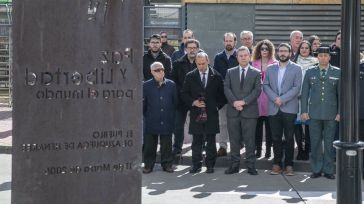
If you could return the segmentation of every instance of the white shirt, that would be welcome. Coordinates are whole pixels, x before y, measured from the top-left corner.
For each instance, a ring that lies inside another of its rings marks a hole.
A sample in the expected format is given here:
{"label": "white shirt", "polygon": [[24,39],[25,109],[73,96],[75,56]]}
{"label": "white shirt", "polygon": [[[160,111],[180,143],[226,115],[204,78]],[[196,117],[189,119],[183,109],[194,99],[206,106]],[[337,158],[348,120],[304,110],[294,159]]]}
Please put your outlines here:
{"label": "white shirt", "polygon": [[284,67],[279,67],[278,74],[278,85],[279,95],[281,92],[281,86],[284,75],[286,70],[286,66]]}
{"label": "white shirt", "polygon": [[239,65],[239,76],[241,81],[242,68],[243,69],[244,69],[244,78],[246,78],[247,70],[248,72],[249,65],[248,65],[244,68],[243,68]]}

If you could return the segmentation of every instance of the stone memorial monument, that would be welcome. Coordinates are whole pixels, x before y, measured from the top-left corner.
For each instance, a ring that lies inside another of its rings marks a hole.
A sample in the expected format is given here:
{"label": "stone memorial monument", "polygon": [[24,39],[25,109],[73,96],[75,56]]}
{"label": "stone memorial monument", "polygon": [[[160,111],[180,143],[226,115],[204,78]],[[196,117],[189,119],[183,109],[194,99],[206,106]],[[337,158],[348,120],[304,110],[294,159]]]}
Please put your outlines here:
{"label": "stone memorial monument", "polygon": [[142,26],[142,0],[15,0],[13,4],[13,28],[12,32],[13,48],[13,70],[14,81],[12,192],[12,204],[141,204],[141,175],[140,171],[142,135],[142,94],[141,57],[143,53]]}

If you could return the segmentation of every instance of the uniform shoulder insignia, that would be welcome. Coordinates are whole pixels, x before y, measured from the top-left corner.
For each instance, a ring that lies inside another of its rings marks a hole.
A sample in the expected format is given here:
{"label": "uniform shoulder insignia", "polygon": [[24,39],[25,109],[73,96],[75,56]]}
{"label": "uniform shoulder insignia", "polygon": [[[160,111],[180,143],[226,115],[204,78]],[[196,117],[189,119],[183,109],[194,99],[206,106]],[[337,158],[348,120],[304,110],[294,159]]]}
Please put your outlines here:
{"label": "uniform shoulder insignia", "polygon": [[340,70],[340,68],[335,66],[331,66],[333,65],[329,66],[333,69],[338,70]]}

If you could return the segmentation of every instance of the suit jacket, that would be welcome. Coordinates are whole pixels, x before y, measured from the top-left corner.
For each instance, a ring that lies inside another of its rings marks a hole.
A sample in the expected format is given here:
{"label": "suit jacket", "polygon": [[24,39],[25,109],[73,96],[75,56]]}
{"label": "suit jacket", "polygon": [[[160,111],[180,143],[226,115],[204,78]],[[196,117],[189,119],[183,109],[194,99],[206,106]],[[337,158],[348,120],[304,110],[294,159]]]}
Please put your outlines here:
{"label": "suit jacket", "polygon": [[[279,109],[280,110],[285,113],[297,114],[299,109],[298,97],[301,89],[302,79],[302,74],[301,67],[293,62],[289,61],[287,65],[286,70],[283,77],[281,85],[281,92],[279,95],[278,86],[278,79],[279,63],[270,65],[268,66],[263,84],[264,91],[267,95],[269,99],[268,106],[268,115],[276,115]],[[274,100],[279,96],[283,104],[281,107],[277,107],[274,103]]]}
{"label": "suit jacket", "polygon": [[308,70],[307,69],[304,79],[302,88],[301,103],[301,107],[302,113],[309,113],[310,119],[323,120],[334,120],[336,116],[339,112],[340,82],[340,69],[331,65],[329,67],[326,74],[326,77],[322,78],[319,67],[318,65]]}
{"label": "suit jacket", "polygon": [[[222,108],[226,102],[223,91],[223,80],[220,74],[210,67],[208,75],[206,88],[203,87],[198,69],[195,69],[187,74],[185,80],[181,93],[185,105],[189,107],[190,113],[190,117],[189,134],[214,134],[219,133],[219,119],[218,110]],[[200,108],[192,105],[193,101],[197,100],[201,96],[202,92],[204,94],[206,107],[207,117],[207,122],[203,124],[196,122],[196,118],[200,113]]]}
{"label": "suit jacket", "polygon": [[[227,117],[234,117],[255,118],[259,118],[259,113],[257,99],[261,92],[261,74],[259,70],[250,65],[245,77],[243,89],[240,89],[240,69],[239,71],[240,66],[235,67],[228,69],[224,82],[224,92],[228,102],[227,113]],[[233,103],[238,100],[244,100],[246,103],[242,111],[238,111],[234,108]]]}

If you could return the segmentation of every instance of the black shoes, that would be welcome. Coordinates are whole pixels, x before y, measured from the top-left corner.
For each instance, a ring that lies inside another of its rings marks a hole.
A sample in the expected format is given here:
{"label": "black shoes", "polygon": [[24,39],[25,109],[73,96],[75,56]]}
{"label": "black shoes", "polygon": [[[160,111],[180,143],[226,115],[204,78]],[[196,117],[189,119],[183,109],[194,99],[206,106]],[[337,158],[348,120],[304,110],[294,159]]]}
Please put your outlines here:
{"label": "black shoes", "polygon": [[153,170],[154,169],[145,167],[142,172],[145,174],[148,174],[152,172]]}
{"label": "black shoes", "polygon": [[193,167],[193,168],[189,170],[189,173],[193,174],[191,173],[197,173],[201,172],[201,167]]}
{"label": "black shoes", "polygon": [[256,153],[256,158],[260,158],[261,156],[261,150],[257,150]]}
{"label": "black shoes", "polygon": [[254,168],[248,168],[248,172],[247,170],[248,174],[253,175],[258,175],[258,173],[256,169]]}
{"label": "black shoes", "polygon": [[209,174],[214,173],[214,170],[211,166],[210,168],[206,168],[208,169],[204,172]]}
{"label": "black shoes", "polygon": [[267,150],[265,154],[265,158],[269,159],[271,156],[271,151],[269,150]]}
{"label": "black shoes", "polygon": [[325,172],[324,177],[326,177],[328,179],[335,179],[335,176],[332,174],[326,174]]}
{"label": "black shoes", "polygon": [[312,173],[310,176],[310,178],[314,178],[312,179],[316,178],[321,177],[321,173]]}
{"label": "black shoes", "polygon": [[227,150],[224,148],[220,147],[217,153],[217,157],[227,156]]}
{"label": "black shoes", "polygon": [[224,173],[227,174],[231,174],[238,173],[239,172],[239,168],[238,167],[234,168],[232,167],[228,167],[230,168],[226,169]]}

